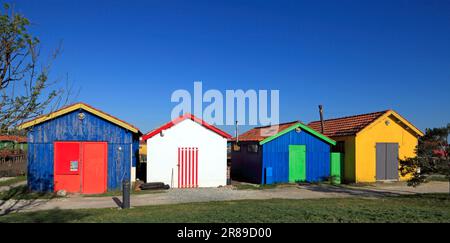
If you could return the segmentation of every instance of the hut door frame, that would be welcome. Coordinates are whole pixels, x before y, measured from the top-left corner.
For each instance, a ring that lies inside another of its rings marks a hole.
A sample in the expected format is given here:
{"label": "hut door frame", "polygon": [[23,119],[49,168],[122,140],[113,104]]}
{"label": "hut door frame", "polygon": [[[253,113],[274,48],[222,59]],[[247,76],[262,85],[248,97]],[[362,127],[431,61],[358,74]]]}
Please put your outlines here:
{"label": "hut door frame", "polygon": [[288,164],[289,170],[289,177],[288,175],[289,182],[293,182],[291,183],[306,181],[306,145],[289,145],[289,160]]}
{"label": "hut door frame", "polygon": [[178,147],[178,165],[177,163],[178,170],[178,177],[177,184],[178,188],[198,188],[198,155],[199,151],[198,147]]}
{"label": "hut door frame", "polygon": [[399,166],[398,158],[399,150],[399,143],[376,143],[376,180],[398,180],[399,176],[398,168]]}

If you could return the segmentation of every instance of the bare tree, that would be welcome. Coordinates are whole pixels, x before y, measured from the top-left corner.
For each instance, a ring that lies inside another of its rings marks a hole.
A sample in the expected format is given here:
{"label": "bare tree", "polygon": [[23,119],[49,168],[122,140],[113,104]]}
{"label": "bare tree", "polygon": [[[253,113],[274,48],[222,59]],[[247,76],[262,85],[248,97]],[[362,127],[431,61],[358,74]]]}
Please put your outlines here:
{"label": "bare tree", "polygon": [[16,12],[6,3],[0,11],[0,96],[0,133],[7,132],[26,120],[34,118],[43,114],[44,112],[55,109],[68,102],[72,87],[68,85],[62,87],[60,80],[49,81],[49,73],[52,63],[60,53],[61,47],[56,48],[50,56],[48,61],[44,63],[40,60],[40,42],[38,38],[31,35],[28,29],[30,22],[27,18]]}

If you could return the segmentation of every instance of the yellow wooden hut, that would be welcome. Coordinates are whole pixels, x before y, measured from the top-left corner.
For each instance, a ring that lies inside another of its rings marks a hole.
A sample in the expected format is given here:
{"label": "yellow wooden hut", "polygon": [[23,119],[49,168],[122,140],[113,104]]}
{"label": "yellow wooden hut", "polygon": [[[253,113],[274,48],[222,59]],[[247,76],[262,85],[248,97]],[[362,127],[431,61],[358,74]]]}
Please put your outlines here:
{"label": "yellow wooden hut", "polygon": [[347,182],[370,182],[390,180],[403,180],[407,177],[401,177],[398,170],[399,166],[399,159],[415,156],[415,148],[418,142],[418,138],[424,134],[421,131],[408,121],[393,110],[384,111],[358,115],[326,120],[323,121],[323,133],[322,130],[322,121],[317,121],[311,122],[309,126],[336,141],[335,152],[340,152],[344,154],[344,180]]}

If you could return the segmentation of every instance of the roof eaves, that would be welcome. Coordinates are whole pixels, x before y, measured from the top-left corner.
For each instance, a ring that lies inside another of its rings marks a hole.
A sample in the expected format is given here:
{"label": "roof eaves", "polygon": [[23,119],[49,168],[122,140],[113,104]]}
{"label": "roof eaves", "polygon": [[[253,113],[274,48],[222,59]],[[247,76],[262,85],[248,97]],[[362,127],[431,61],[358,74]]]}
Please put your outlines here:
{"label": "roof eaves", "polygon": [[81,109],[85,110],[112,123],[138,134],[141,134],[140,130],[132,125],[125,122],[107,113],[97,109],[82,102],[69,105],[58,110],[38,117],[29,121],[23,123],[18,126],[18,129],[22,130],[53,119],[71,112]]}
{"label": "roof eaves", "polygon": [[332,145],[336,145],[336,141],[318,132],[306,125],[300,122],[298,122],[290,127],[281,131],[280,132],[261,141],[260,140],[260,145],[262,145],[271,141],[295,129],[299,127],[304,130],[323,140],[328,143]]}
{"label": "roof eaves", "polygon": [[164,130],[166,130],[185,120],[189,119],[212,131],[221,136],[227,139],[231,139],[231,135],[202,120],[189,113],[187,113],[157,128],[142,136],[141,140],[147,140]]}

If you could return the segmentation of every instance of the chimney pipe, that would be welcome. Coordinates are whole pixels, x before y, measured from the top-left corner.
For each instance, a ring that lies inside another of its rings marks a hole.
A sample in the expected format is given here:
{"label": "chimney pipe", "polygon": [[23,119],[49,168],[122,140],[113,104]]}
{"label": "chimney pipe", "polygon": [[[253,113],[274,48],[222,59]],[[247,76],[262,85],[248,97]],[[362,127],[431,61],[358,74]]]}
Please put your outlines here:
{"label": "chimney pipe", "polygon": [[320,120],[321,122],[321,132],[323,135],[324,131],[324,127],[323,112],[323,106],[321,105],[319,105]]}
{"label": "chimney pipe", "polygon": [[238,126],[238,121],[236,119],[235,124],[235,130],[236,144],[239,142]]}

